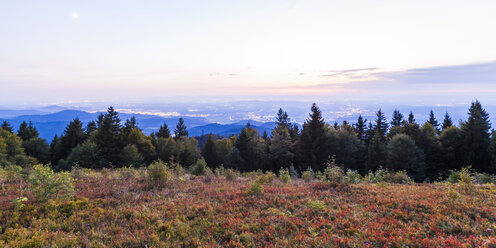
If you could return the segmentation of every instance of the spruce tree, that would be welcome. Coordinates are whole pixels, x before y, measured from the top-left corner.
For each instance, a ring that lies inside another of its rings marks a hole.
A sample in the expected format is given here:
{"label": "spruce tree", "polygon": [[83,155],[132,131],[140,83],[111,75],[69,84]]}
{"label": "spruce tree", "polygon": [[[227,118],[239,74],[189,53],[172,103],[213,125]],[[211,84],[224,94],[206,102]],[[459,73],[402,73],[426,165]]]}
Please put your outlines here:
{"label": "spruce tree", "polygon": [[311,108],[311,112],[308,119],[304,122],[303,127],[298,144],[298,153],[300,164],[300,169],[305,168],[309,166],[316,170],[323,170],[324,166],[323,164],[326,160],[328,155],[325,147],[326,139],[325,134],[326,132],[324,119],[322,117],[320,110],[314,102]]}
{"label": "spruce tree", "polygon": [[358,139],[362,141],[366,139],[366,131],[367,129],[366,124],[367,120],[365,119],[360,115],[359,116],[357,122],[354,126],[354,129],[357,135]]}
{"label": "spruce tree", "polygon": [[397,127],[402,125],[404,121],[403,119],[403,115],[400,111],[395,109],[393,113],[391,124],[392,127]]}
{"label": "spruce tree", "polygon": [[30,140],[30,139],[34,138],[38,138],[39,134],[37,130],[33,125],[31,121],[30,121],[28,125],[25,121],[23,121],[20,126],[18,132],[18,136],[24,141]]}
{"label": "spruce tree", "polygon": [[384,143],[383,138],[380,134],[379,132],[376,132],[369,142],[368,148],[367,163],[367,169],[368,171],[372,170],[376,170],[380,167],[386,165],[386,147]]}
{"label": "spruce tree", "polygon": [[160,138],[166,138],[170,137],[170,131],[167,124],[164,122],[165,123],[161,126],[159,128],[158,132],[156,134],[157,137]]}
{"label": "spruce tree", "polygon": [[439,127],[439,124],[433,112],[433,110],[430,110],[429,118],[428,122],[437,130],[438,134],[440,131],[438,127]]}
{"label": "spruce tree", "polygon": [[205,160],[207,164],[210,168],[215,168],[220,166],[221,162],[218,156],[217,147],[217,146],[212,134],[209,134],[206,142],[202,150],[202,155]]}
{"label": "spruce tree", "polygon": [[10,122],[4,121],[3,120],[1,127],[2,129],[11,133],[15,132],[14,131],[13,128],[9,123]]}
{"label": "spruce tree", "polygon": [[265,164],[267,163],[266,144],[260,136],[257,130],[253,128],[248,124],[243,128],[239,136],[235,146],[239,150],[241,158],[246,162],[245,166],[238,169],[242,170],[255,170],[264,168]]}
{"label": "spruce tree", "polygon": [[383,112],[382,112],[380,108],[377,113],[376,111],[377,120],[376,118],[376,124],[374,125],[374,129],[382,138],[384,141],[388,127],[388,124]]}
{"label": "spruce tree", "polygon": [[408,123],[410,124],[414,124],[416,120],[415,119],[413,113],[410,111],[408,118]]}
{"label": "spruce tree", "polygon": [[61,145],[61,149],[60,154],[61,158],[65,158],[70,154],[71,150],[77,146],[78,145],[84,143],[87,137],[83,128],[83,125],[81,121],[77,118],[74,119],[74,120],[70,122],[64,131],[63,135],[60,138]]}
{"label": "spruce tree", "polygon": [[173,138],[178,139],[182,137],[187,137],[188,135],[187,127],[186,126],[184,122],[184,120],[181,116],[181,119],[180,117],[177,126],[176,124],[176,129],[174,131],[175,137]]}
{"label": "spruce tree", "polygon": [[285,128],[289,128],[290,122],[290,118],[288,116],[287,112],[283,111],[281,107],[278,111],[276,119],[276,124],[277,126],[281,126]]}
{"label": "spruce tree", "polygon": [[481,172],[487,172],[489,169],[490,156],[488,151],[490,144],[490,133],[489,133],[491,126],[488,113],[482,107],[481,103],[477,100],[472,103],[468,113],[469,115],[468,120],[461,125],[461,134],[463,138],[465,159],[466,165],[473,165],[473,168]]}
{"label": "spruce tree", "polygon": [[95,131],[97,130],[97,123],[95,121],[91,121],[89,122],[88,122],[85,128],[85,132],[88,137]]}
{"label": "spruce tree", "polygon": [[294,154],[292,150],[293,143],[290,135],[288,129],[281,125],[273,129],[271,142],[269,148],[269,156],[272,163],[272,167],[270,169],[273,171],[278,171],[282,168],[287,168],[293,164]]}
{"label": "spruce tree", "polygon": [[448,113],[447,111],[444,116],[443,124],[442,125],[442,129],[443,131],[447,129],[449,127],[453,126],[453,123],[451,118],[449,114]]}
{"label": "spruce tree", "polygon": [[120,152],[123,147],[121,140],[121,121],[117,113],[112,106],[108,108],[107,113],[99,115],[97,123],[97,129],[94,136],[92,137],[94,142],[95,142],[101,151],[102,156],[109,162],[115,165],[119,165]]}

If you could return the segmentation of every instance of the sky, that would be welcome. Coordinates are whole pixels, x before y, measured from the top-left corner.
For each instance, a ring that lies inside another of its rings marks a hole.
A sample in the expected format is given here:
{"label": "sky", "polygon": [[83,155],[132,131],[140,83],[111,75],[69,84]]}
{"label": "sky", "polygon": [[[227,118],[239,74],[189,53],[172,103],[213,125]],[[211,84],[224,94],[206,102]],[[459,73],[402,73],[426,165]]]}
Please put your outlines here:
{"label": "sky", "polygon": [[433,104],[446,104],[471,101],[476,98],[495,103],[496,83],[496,1],[420,0],[354,0],[342,1],[324,0],[269,0],[234,1],[230,0],[193,1],[61,0],[0,0],[0,106],[65,102],[131,100],[178,96],[194,98],[227,97],[241,98],[246,97],[275,98],[322,97],[332,99],[388,100],[402,102],[429,102]]}

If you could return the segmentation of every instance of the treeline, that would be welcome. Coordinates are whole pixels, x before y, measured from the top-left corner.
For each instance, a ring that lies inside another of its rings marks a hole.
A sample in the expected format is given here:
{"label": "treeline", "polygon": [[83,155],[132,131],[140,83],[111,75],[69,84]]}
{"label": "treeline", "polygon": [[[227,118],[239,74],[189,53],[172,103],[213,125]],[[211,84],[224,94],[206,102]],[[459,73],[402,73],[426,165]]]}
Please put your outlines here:
{"label": "treeline", "polygon": [[[429,120],[422,124],[417,123],[411,111],[406,119],[397,109],[393,114],[390,122],[381,110],[377,111],[375,120],[366,120],[360,115],[354,125],[346,122],[330,124],[325,122],[319,109],[314,103],[311,107],[311,111],[301,130],[291,122],[287,113],[280,108],[277,114],[276,125],[269,136],[266,132],[262,135],[248,123],[238,135],[224,138],[212,134],[197,138],[189,137],[184,121],[181,117],[172,134],[165,122],[158,131],[146,136],[140,129],[134,117],[122,123],[117,112],[111,107],[95,121],[91,121],[85,125],[77,118],[70,122],[61,136],[56,135],[50,144],[39,137],[36,128],[30,123],[22,122],[16,134],[8,122],[3,122],[0,131],[0,166],[11,164],[25,166],[37,163],[50,164],[56,170],[69,170],[75,166],[97,169],[109,167],[145,166],[158,159],[168,163],[177,163],[187,168],[203,158],[210,168],[222,167],[248,171],[255,170],[278,171],[282,168],[291,168],[295,171],[324,171],[327,161],[333,156],[337,164],[363,174],[383,167],[394,171],[403,170],[417,181],[431,181],[446,177],[450,171],[469,166],[478,171],[492,173],[496,172],[496,134],[491,129],[488,114],[477,100],[470,105],[468,119],[455,126],[447,112],[444,116],[444,120],[440,124],[431,110]],[[197,140],[202,140],[201,148]]]}

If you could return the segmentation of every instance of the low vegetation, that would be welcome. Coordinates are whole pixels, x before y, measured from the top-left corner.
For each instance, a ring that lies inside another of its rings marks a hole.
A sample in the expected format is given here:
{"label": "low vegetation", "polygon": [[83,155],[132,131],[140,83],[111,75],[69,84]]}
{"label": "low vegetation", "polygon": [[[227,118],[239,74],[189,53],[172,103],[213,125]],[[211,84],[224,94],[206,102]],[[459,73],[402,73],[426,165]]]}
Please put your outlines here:
{"label": "low vegetation", "polygon": [[414,184],[404,172],[393,172],[383,169],[370,173],[364,177],[353,171],[344,172],[332,166],[318,178],[313,178],[313,172],[305,171],[301,178],[291,178],[288,170],[282,170],[278,177],[272,172],[241,173],[231,169],[211,171],[207,167],[205,175],[197,176],[178,170],[179,174],[169,165],[156,160],[146,169],[125,168],[96,170],[76,168],[71,172],[55,173],[45,166],[38,165],[31,168],[0,168],[0,247],[321,247],[325,246],[362,247],[496,247],[496,186],[492,184],[479,184],[477,174],[468,168],[452,172],[449,178],[458,177],[456,182],[445,181],[428,184]]}

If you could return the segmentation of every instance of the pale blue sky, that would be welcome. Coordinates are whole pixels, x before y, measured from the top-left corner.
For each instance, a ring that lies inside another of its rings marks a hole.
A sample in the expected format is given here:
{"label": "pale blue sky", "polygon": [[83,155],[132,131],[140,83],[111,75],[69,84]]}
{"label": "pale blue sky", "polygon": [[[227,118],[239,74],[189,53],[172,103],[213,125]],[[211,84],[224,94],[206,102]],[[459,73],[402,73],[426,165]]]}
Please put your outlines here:
{"label": "pale blue sky", "polygon": [[[183,95],[188,96],[258,95],[309,96],[381,97],[387,94],[437,96],[441,99],[490,98],[495,93],[496,57],[496,1],[463,1],[427,0],[405,1],[389,0],[311,1],[283,0],[263,1],[132,1],[112,0],[102,1],[0,0],[0,104],[10,103],[129,99]],[[423,73],[420,78],[411,73]]]}

